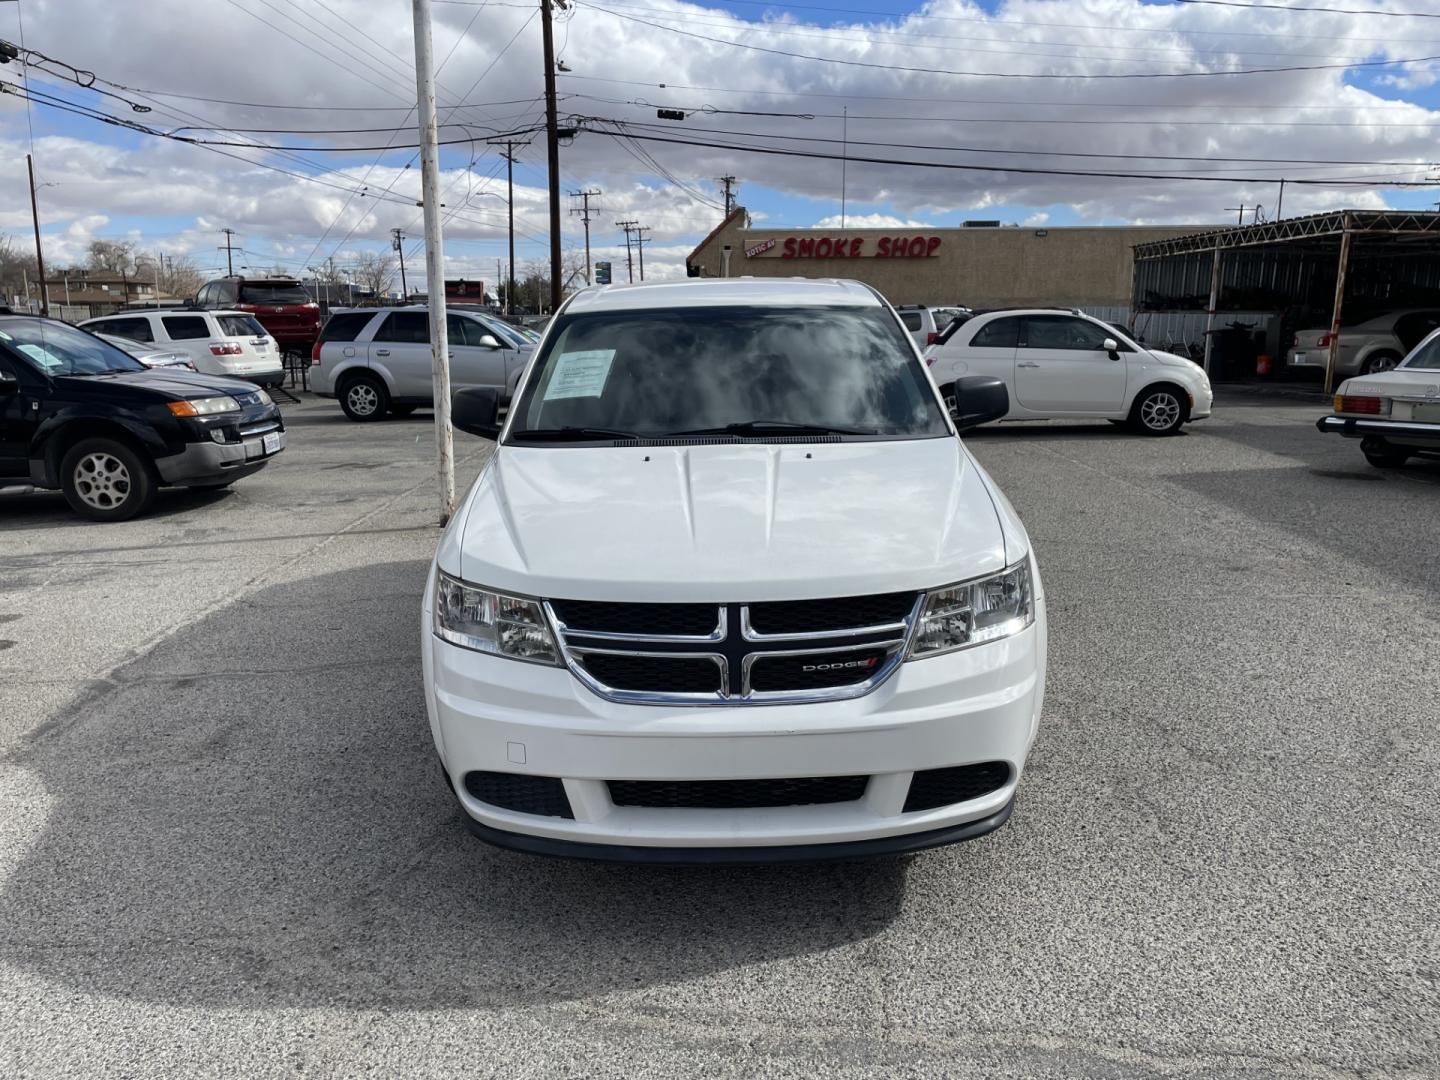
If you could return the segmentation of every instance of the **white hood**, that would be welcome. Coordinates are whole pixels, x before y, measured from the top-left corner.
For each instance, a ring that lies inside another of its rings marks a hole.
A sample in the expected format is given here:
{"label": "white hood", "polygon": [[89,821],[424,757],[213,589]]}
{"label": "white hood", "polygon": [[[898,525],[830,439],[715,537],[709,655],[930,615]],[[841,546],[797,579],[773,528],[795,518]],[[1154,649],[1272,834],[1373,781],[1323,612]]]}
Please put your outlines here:
{"label": "white hood", "polygon": [[440,545],[439,565],[471,582],[520,594],[553,598],[684,602],[814,598],[928,588],[1002,569],[1006,564],[1005,534],[983,477],[953,437],[891,442],[703,445],[679,447],[499,447]]}

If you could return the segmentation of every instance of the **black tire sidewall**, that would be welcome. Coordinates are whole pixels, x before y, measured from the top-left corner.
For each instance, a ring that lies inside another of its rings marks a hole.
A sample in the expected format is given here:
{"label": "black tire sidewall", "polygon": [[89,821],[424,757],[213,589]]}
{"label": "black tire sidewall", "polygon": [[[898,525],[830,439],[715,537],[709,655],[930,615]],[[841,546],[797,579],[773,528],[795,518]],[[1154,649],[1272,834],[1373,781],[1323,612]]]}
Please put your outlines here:
{"label": "black tire sidewall", "polygon": [[[370,422],[383,419],[389,409],[389,394],[382,381],[375,376],[366,374],[351,377],[344,382],[339,391],[339,398],[342,410],[349,419],[358,422]],[[353,412],[349,402],[349,393],[357,385],[368,385],[377,395],[378,403],[374,413],[363,415]]]}
{"label": "black tire sidewall", "polygon": [[[94,521],[126,521],[144,512],[154,500],[158,484],[152,460],[126,442],[107,437],[81,439],[64,454],[60,467],[61,490],[73,511]],[[89,455],[98,452],[108,453],[120,460],[130,474],[130,494],[115,510],[104,510],[91,506],[82,499],[75,485],[75,472],[79,462]]]}

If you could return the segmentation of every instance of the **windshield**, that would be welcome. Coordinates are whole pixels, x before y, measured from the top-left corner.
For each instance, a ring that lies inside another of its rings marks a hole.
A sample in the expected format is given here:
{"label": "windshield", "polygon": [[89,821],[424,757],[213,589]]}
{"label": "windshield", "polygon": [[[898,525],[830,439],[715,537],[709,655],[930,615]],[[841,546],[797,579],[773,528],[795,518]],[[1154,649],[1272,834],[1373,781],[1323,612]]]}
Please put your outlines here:
{"label": "windshield", "polygon": [[52,376],[88,375],[119,371],[144,371],[145,366],[120,349],[88,333],[56,321],[37,319],[9,319],[0,324],[0,342],[24,356],[40,370]]}
{"label": "windshield", "polygon": [[482,315],[473,316],[491,332],[500,338],[501,342],[513,348],[522,348],[528,343],[527,339],[514,327],[498,319]]}
{"label": "windshield", "polygon": [[1405,369],[1440,370],[1440,331],[1433,334],[1420,344],[1407,358],[1402,365]]}
{"label": "windshield", "polygon": [[601,312],[563,317],[534,367],[512,418],[507,440],[526,441],[523,433],[564,429],[594,429],[649,438],[742,426],[746,436],[785,435],[785,426],[892,438],[939,437],[951,434],[937,398],[906,337],[886,308],[841,308],[719,307],[670,310]]}

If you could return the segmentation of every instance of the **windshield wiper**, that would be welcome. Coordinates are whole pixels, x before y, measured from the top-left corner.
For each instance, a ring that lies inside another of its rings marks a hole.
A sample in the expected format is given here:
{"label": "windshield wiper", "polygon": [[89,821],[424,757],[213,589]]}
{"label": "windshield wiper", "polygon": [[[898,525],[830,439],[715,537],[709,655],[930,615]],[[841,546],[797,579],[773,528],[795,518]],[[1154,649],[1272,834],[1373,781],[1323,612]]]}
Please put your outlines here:
{"label": "windshield wiper", "polygon": [[564,427],[527,429],[510,433],[510,440],[553,441],[611,439],[620,439],[631,440],[641,438],[635,432],[597,427],[573,426]]}
{"label": "windshield wiper", "polygon": [[874,430],[827,425],[774,420],[757,420],[732,423],[718,427],[671,432],[664,437],[692,437],[726,435],[734,435],[738,437],[755,437],[770,434],[793,435],[853,435],[872,436],[879,433]]}

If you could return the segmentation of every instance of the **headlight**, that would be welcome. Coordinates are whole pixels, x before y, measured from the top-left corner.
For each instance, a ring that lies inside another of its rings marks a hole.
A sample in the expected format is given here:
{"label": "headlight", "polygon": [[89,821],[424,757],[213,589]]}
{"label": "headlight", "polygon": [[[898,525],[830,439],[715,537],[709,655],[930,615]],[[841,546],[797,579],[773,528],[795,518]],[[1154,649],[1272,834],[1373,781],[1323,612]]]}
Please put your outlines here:
{"label": "headlight", "polygon": [[1028,558],[997,575],[929,592],[926,596],[909,652],[909,659],[921,658],[993,641],[1019,632],[1034,622],[1034,607]]}
{"label": "headlight", "polygon": [[239,411],[240,406],[234,398],[229,396],[215,396],[205,398],[177,401],[168,403],[169,410],[173,415],[184,417],[207,416],[235,411]]}
{"label": "headlight", "polygon": [[559,663],[559,652],[539,604],[536,600],[510,596],[474,587],[438,570],[434,611],[434,632],[442,639],[458,646],[492,654],[552,665]]}
{"label": "headlight", "polygon": [[262,388],[257,390],[257,398],[259,403],[263,405],[268,405],[273,403],[272,399],[265,390]]}

